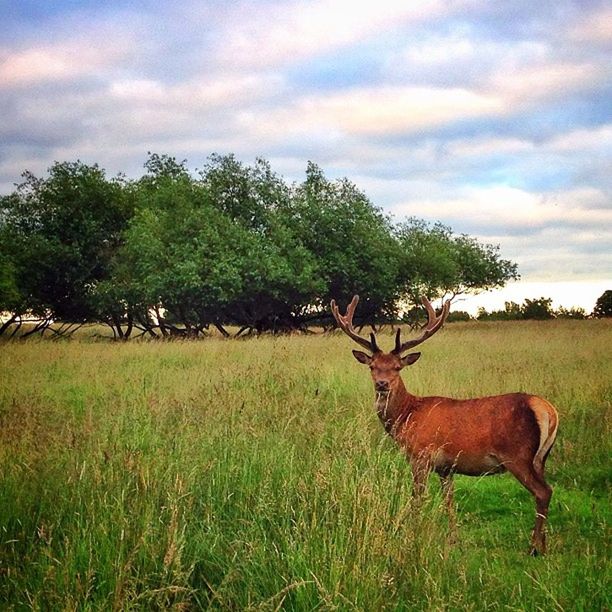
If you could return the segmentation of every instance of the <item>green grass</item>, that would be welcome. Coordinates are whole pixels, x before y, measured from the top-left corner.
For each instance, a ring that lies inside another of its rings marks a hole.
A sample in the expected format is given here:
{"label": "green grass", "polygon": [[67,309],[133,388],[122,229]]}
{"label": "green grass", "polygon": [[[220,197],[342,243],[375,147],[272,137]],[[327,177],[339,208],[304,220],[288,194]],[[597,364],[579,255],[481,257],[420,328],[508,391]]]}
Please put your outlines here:
{"label": "green grass", "polygon": [[403,373],[408,388],[417,393],[465,397],[525,390],[548,398],[560,410],[560,432],[546,469],[554,491],[549,520],[549,555],[534,559],[527,556],[534,511],[531,496],[509,475],[486,478],[456,477],[459,542],[451,542],[436,480],[430,481],[430,498],[420,514],[411,507],[409,466],[384,434],[372,408],[372,391],[368,371],[351,358],[351,342],[344,336],[263,338],[242,341],[158,342],[33,341],[0,345],[0,608],[4,610],[256,609],[323,610],[610,610],[610,416],[612,405],[612,326],[606,321],[452,324],[424,345],[421,361]]}

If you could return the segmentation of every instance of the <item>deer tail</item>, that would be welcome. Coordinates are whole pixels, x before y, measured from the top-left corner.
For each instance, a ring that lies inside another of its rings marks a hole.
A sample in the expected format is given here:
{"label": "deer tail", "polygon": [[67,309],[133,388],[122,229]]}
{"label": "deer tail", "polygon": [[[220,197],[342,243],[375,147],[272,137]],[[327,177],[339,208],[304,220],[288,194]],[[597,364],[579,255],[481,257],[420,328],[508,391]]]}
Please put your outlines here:
{"label": "deer tail", "polygon": [[557,411],[553,405],[541,398],[533,396],[530,400],[530,407],[534,414],[540,431],[540,441],[538,449],[534,456],[533,461],[534,467],[539,474],[543,474],[544,464],[546,459],[554,443],[557,433],[559,420]]}

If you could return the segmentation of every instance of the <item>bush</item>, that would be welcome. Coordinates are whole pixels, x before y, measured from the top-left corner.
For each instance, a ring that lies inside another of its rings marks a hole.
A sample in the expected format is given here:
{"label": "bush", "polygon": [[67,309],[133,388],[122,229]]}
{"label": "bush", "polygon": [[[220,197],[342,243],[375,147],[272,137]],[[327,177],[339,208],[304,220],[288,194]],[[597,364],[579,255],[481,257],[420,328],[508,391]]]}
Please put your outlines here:
{"label": "bush", "polygon": [[463,322],[473,320],[473,317],[469,313],[465,311],[458,310],[456,311],[451,311],[448,316],[447,321],[450,322]]}

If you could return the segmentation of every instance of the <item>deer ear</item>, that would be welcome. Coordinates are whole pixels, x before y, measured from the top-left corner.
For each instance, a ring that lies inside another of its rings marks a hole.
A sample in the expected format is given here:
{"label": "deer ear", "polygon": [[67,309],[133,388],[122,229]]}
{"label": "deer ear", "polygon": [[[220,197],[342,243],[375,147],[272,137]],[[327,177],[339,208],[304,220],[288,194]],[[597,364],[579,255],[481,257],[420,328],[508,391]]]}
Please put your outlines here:
{"label": "deer ear", "polygon": [[360,363],[368,365],[371,363],[371,357],[367,354],[361,351],[356,350],[352,350],[352,352],[354,356]]}
{"label": "deer ear", "polygon": [[421,355],[420,351],[415,353],[412,353],[408,354],[401,358],[401,360],[402,366],[407,366],[411,365],[417,361]]}

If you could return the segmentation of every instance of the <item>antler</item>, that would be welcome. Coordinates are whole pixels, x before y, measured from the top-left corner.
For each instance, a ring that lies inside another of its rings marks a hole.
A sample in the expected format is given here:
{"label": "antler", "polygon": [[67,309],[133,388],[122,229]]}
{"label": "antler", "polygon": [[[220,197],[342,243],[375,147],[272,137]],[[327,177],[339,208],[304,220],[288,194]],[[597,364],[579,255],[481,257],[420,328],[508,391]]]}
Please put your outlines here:
{"label": "antler", "polygon": [[360,345],[373,353],[381,351],[377,345],[374,333],[370,333],[370,341],[358,335],[354,330],[352,322],[354,312],[359,300],[359,296],[355,294],[348,307],[345,315],[341,315],[334,299],[331,300],[331,307],[332,313],[339,327],[351,338]]}
{"label": "antler", "polygon": [[400,354],[405,351],[418,345],[423,342],[437,332],[443,325],[450,311],[450,300],[443,303],[441,315],[437,316],[433,307],[427,298],[423,297],[421,300],[427,311],[428,315],[428,322],[421,336],[400,344],[400,329],[397,330],[395,347],[391,353]]}

